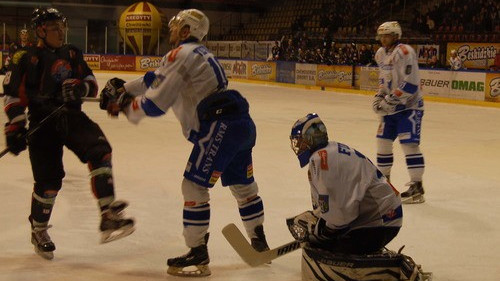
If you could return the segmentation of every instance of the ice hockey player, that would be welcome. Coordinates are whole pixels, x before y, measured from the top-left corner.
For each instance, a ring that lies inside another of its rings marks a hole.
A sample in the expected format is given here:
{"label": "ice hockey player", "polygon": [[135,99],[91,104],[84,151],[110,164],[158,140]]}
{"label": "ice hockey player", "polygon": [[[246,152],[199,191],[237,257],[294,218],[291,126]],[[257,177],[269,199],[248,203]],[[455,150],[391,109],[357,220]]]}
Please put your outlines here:
{"label": "ice hockey player", "polygon": [[[399,280],[400,272],[407,276],[416,275],[419,269],[413,262],[407,261],[408,257],[383,249],[398,233],[402,224],[403,213],[400,199],[397,192],[373,163],[360,152],[344,144],[328,140],[328,134],[325,125],[317,114],[312,113],[300,119],[293,125],[290,136],[291,146],[298,158],[301,168],[309,165],[308,174],[312,199],[313,211],[308,211],[286,220],[290,231],[296,240],[304,242],[302,264],[303,280]],[[419,279],[400,279],[403,280],[417,280]]]}
{"label": "ice hockey player", "polygon": [[422,180],[424,169],[424,158],[419,146],[420,141],[422,118],[424,114],[424,105],[421,92],[419,89],[420,81],[417,58],[414,49],[408,45],[399,42],[402,34],[401,28],[398,22],[393,21],[381,24],[377,31],[377,37],[382,46],[378,50],[375,57],[379,67],[379,90],[373,100],[373,109],[381,118],[377,133],[377,165],[380,171],[389,179],[393,162],[393,141],[398,138],[406,158],[406,162],[411,181],[407,185],[410,189],[400,194],[404,203],[421,203],[425,201]]}
{"label": "ice hockey player", "polygon": [[462,67],[462,63],[461,59],[457,54],[456,50],[453,49],[452,51],[451,49],[449,61],[451,69],[452,70],[456,71],[461,69]]}
{"label": "ice hockey player", "polygon": [[[179,257],[168,259],[168,274],[184,276],[205,276],[210,274],[207,245],[210,214],[209,191],[221,177],[223,186],[228,186],[237,201],[241,218],[254,248],[260,252],[268,249],[263,229],[264,213],[262,198],[258,195],[258,186],[254,180],[252,164],[252,151],[256,138],[256,128],[249,114],[249,106],[245,98],[237,91],[227,89],[227,80],[223,69],[212,53],[199,42],[208,34],[209,21],[205,14],[195,8],[181,11],[169,21],[170,36],[169,40],[176,48],[167,53],[163,58],[158,69],[138,79],[124,84],[123,80],[116,78],[111,79],[101,93],[101,108],[105,109],[112,115],[125,114],[130,122],[137,123],[145,116],[159,116],[165,114],[170,107],[180,123],[185,137],[194,145],[185,170],[181,188],[184,199],[183,220],[184,228],[183,233],[186,244],[191,249],[187,254]],[[192,266],[197,267],[192,272],[186,268]]]}
{"label": "ice hockey player", "polygon": [[[97,95],[97,85],[94,75],[83,59],[81,51],[74,46],[63,44],[66,19],[57,9],[51,8],[35,9],[32,15],[32,25],[39,39],[37,46],[19,50],[14,55],[4,81],[5,99],[5,112],[9,121],[5,127],[6,142],[10,152],[17,155],[29,145],[29,154],[35,183],[32,195],[30,220],[32,236],[31,240],[37,253],[47,259],[52,259],[55,246],[47,231],[51,226],[49,222],[57,195],[62,186],[62,180],[65,175],[63,167],[63,145],[75,153],[81,161],[89,165],[92,190],[97,199],[101,214],[100,230],[102,234],[102,242],[107,242],[130,234],[134,229],[134,220],[123,218],[123,211],[127,204],[123,201],[115,200],[111,162],[111,147],[98,125],[92,121],[81,111],[82,97]],[[37,129],[27,138],[25,107],[29,109],[29,130]],[[57,113],[55,117],[46,119],[52,113]]]}

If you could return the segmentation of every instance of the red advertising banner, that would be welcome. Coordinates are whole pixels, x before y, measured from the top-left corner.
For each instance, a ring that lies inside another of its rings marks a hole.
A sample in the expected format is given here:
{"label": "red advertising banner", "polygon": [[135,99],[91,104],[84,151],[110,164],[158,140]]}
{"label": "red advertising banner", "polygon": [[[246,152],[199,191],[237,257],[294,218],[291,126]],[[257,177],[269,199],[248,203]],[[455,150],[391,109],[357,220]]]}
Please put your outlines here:
{"label": "red advertising banner", "polygon": [[134,56],[112,55],[100,55],[100,69],[103,70],[129,71],[136,71],[136,67],[135,65],[136,61],[136,57]]}

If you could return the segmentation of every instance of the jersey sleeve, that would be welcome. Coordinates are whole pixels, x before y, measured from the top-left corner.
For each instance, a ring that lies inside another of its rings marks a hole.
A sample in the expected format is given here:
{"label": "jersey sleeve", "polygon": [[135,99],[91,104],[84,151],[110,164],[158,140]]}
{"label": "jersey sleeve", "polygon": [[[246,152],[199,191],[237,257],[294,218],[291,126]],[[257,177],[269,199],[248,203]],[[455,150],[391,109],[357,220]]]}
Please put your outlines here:
{"label": "jersey sleeve", "polygon": [[[176,102],[182,90],[188,86],[187,77],[189,76],[187,72],[189,68],[188,52],[182,50],[182,46],[169,52],[166,56],[167,58],[163,65],[158,68],[155,72],[155,79],[142,95],[137,95],[129,106],[125,110],[128,120],[133,123],[138,123],[143,117],[148,116],[154,117],[165,114],[170,107]],[[135,87],[138,88],[143,81],[139,78],[129,85],[126,86],[126,89]]]}
{"label": "jersey sleeve", "polygon": [[417,59],[414,51],[411,47],[407,45],[402,44],[398,46],[397,53],[395,56],[394,68],[393,71],[398,72],[395,74],[403,77],[400,84],[394,90],[392,94],[398,98],[401,104],[406,104],[409,99],[418,92],[419,88],[418,64],[416,63]]}

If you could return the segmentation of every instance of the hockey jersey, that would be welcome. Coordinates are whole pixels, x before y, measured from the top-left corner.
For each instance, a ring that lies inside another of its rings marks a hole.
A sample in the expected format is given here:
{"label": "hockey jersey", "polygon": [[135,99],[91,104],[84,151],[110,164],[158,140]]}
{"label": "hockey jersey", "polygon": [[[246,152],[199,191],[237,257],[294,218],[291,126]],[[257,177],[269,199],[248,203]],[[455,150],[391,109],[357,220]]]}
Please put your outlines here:
{"label": "hockey jersey", "polygon": [[308,170],[313,207],[322,219],[326,221],[326,226],[332,229],[354,229],[366,227],[378,227],[382,226],[393,227],[400,227],[402,223],[402,214],[401,201],[396,190],[390,185],[369,159],[359,152],[344,144],[331,141],[326,147],[317,151],[311,156]]}
{"label": "hockey jersey", "polygon": [[393,111],[387,113],[390,115],[408,109],[416,109],[423,110],[423,105],[422,94],[419,88],[420,83],[420,79],[417,56],[414,50],[411,46],[404,44],[397,44],[392,50],[388,51],[383,47],[379,48],[375,56],[375,59],[379,67],[379,86],[383,92],[387,94],[386,99],[390,99],[391,103],[397,104]]}
{"label": "hockey jersey", "polygon": [[170,107],[182,126],[184,136],[188,138],[192,130],[199,131],[199,122],[196,109],[198,104],[209,95],[226,89],[228,82],[223,69],[212,53],[203,45],[192,41],[185,42],[165,55],[160,63],[160,67],[154,71],[154,79],[151,83],[147,81],[148,77],[144,76],[129,82],[124,85],[127,92],[135,96],[134,101],[124,110],[130,122],[137,123],[145,116],[157,116],[165,114]]}

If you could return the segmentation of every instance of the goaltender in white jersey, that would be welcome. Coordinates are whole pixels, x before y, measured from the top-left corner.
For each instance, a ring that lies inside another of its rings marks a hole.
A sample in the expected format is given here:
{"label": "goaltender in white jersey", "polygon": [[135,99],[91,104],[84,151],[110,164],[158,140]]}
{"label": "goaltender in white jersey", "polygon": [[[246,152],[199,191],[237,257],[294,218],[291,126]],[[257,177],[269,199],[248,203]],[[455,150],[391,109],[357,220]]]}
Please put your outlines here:
{"label": "goaltender in white jersey", "polygon": [[311,243],[314,247],[328,250],[335,253],[356,254],[366,254],[375,252],[380,250],[396,236],[402,224],[403,213],[400,199],[397,192],[372,162],[362,154],[346,145],[333,141],[329,142],[326,127],[317,114],[309,114],[295,123],[291,132],[291,145],[299,160],[301,168],[309,164],[308,174],[314,211],[309,211],[287,220],[291,233],[297,240]]}

